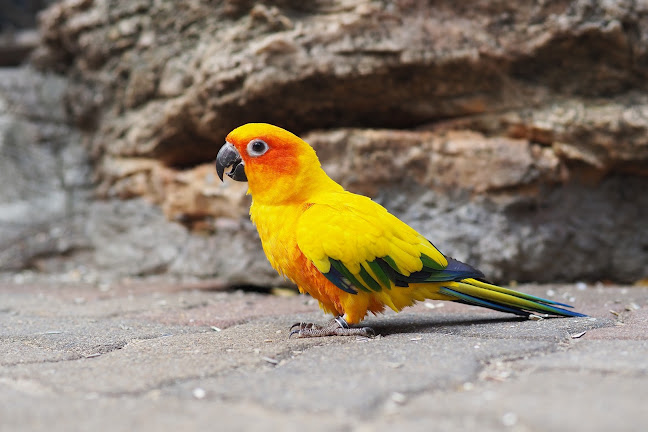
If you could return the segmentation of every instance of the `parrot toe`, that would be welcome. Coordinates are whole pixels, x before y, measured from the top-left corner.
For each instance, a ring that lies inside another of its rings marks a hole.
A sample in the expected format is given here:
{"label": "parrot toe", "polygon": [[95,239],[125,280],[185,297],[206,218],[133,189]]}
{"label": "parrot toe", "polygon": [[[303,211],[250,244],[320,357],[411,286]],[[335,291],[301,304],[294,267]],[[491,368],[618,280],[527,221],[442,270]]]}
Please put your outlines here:
{"label": "parrot toe", "polygon": [[289,338],[290,338],[294,335],[298,338],[320,337],[329,336],[352,336],[375,337],[375,331],[369,327],[360,327],[354,328],[350,327],[342,317],[337,317],[325,325],[320,325],[312,323],[299,322],[292,325],[290,329]]}

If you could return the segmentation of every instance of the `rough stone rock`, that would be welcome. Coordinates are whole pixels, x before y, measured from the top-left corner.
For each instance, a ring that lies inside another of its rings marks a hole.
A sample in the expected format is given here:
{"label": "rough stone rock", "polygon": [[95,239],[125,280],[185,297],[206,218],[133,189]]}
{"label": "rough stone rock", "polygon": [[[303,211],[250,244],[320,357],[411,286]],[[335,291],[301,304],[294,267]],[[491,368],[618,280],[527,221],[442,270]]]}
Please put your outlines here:
{"label": "rough stone rock", "polygon": [[95,250],[89,264],[100,275],[130,275],[143,276],[159,274],[206,277],[216,276],[232,284],[261,286],[280,283],[276,274],[262,255],[260,241],[250,221],[242,219],[220,218],[212,227],[214,236],[191,232],[182,225],[168,221],[157,206],[142,200],[108,200],[91,203],[86,228],[90,241]]}
{"label": "rough stone rock", "polygon": [[34,30],[23,30],[19,32],[2,32],[2,26],[0,26],[0,67],[17,66],[21,64],[28,57],[30,52],[38,45],[38,33]]}
{"label": "rough stone rock", "polygon": [[[260,249],[258,238],[250,222],[239,216],[248,205],[244,185],[215,183],[213,168],[205,166],[184,172],[172,170],[151,160],[128,160],[126,164],[117,164],[122,181],[113,185],[123,197],[164,196],[163,207],[173,219],[188,222],[196,219],[195,231],[213,231],[215,237],[191,232],[183,225],[168,221],[160,207],[140,199],[121,201],[117,199],[99,200],[94,198],[92,164],[77,129],[69,124],[63,101],[67,81],[60,77],[40,74],[28,68],[0,68],[0,272],[27,269],[55,272],[70,271],[71,277],[93,280],[98,276],[147,275],[163,273],[200,276],[217,276],[239,284],[250,284],[249,275],[254,271],[256,286],[277,283],[277,276],[264,259],[259,259]],[[137,185],[137,174],[145,170],[160,170],[158,189],[148,184]],[[195,215],[209,216],[211,223],[202,222]]]}
{"label": "rough stone rock", "polygon": [[250,203],[245,194],[248,186],[238,183],[221,183],[216,174],[213,164],[203,164],[189,170],[176,170],[149,158],[121,158],[105,157],[102,162],[101,171],[109,174],[113,180],[112,184],[104,183],[99,189],[101,196],[110,196],[124,199],[145,196],[160,205],[169,219],[184,223],[198,229],[211,230],[213,219],[222,217],[231,218],[238,217],[246,213]]}
{"label": "rough stone rock", "polygon": [[488,137],[472,131],[422,132],[347,129],[311,134],[305,138],[315,147],[326,171],[347,188],[373,197],[383,190],[397,185],[405,191],[418,187],[450,193],[455,189],[459,192],[468,192],[475,195],[507,193],[517,194],[530,192],[543,186],[562,182],[567,174],[561,160],[551,150],[525,140],[502,137]]}
{"label": "rough stone rock", "polygon": [[25,63],[29,56],[30,52],[38,46],[39,42],[39,34],[36,29],[38,12],[54,2],[54,0],[34,0],[26,1],[0,0],[0,45],[0,67],[15,67]]}
{"label": "rough stone rock", "polygon": [[88,247],[80,228],[91,184],[89,180],[91,173],[87,155],[81,146],[79,133],[66,122],[66,116],[62,99],[67,85],[65,80],[59,77],[37,73],[28,68],[0,68],[0,270],[11,270],[38,266],[39,258],[64,255]]}
{"label": "rough stone rock", "polygon": [[481,0],[464,9],[453,2],[379,2],[366,0],[325,2],[286,1],[271,7],[261,2],[187,3],[138,1],[118,4],[99,0],[90,2],[64,1],[52,7],[42,17],[44,42],[36,58],[38,64],[80,74],[79,91],[94,92],[98,87],[111,95],[109,104],[102,102],[96,144],[105,152],[136,156],[152,156],[171,165],[193,164],[214,156],[223,136],[235,125],[256,119],[277,123],[299,133],[315,128],[348,126],[409,128],[441,119],[553,104],[558,96],[591,98],[645,90],[648,7],[644,4],[586,1],[496,3]]}
{"label": "rough stone rock", "polygon": [[[648,254],[648,203],[643,192],[648,184],[648,100],[645,95],[648,70],[648,5],[641,2],[560,1],[543,3],[475,1],[467,7],[450,2],[344,0],[325,2],[231,0],[226,2],[64,0],[41,14],[41,44],[32,57],[34,66],[68,76],[64,99],[69,121],[79,127],[93,157],[98,196],[107,202],[94,204],[117,215],[144,210],[145,217],[114,218],[128,235],[100,234],[87,222],[92,262],[112,271],[130,273],[169,272],[230,277],[240,283],[282,283],[268,268],[246,216],[248,200],[243,195],[244,185],[218,185],[210,166],[228,130],[248,121],[268,121],[303,135],[315,145],[328,172],[351,190],[372,196],[429,236],[445,253],[473,262],[495,280],[609,279],[631,281],[645,277]],[[239,266],[242,261],[258,265],[258,275]],[[185,228],[161,220],[162,213]],[[153,238],[169,242],[156,249]],[[101,221],[99,210],[89,219]]]}
{"label": "rough stone rock", "polygon": [[558,100],[538,108],[517,110],[504,113],[490,113],[459,119],[436,125],[436,129],[445,128],[466,128],[480,131],[489,135],[502,135],[525,140],[552,148],[557,157],[565,161],[573,171],[589,171],[593,180],[597,180],[609,173],[626,173],[645,177],[648,173],[648,99],[645,94],[632,92],[615,98],[582,99],[578,98]]}

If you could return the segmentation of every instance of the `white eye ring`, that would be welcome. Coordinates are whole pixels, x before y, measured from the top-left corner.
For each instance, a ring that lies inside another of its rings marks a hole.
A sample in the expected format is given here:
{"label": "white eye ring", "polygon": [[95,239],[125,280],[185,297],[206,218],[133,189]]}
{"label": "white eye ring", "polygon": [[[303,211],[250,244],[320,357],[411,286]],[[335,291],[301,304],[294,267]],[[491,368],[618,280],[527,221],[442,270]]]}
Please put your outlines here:
{"label": "white eye ring", "polygon": [[268,151],[269,147],[265,142],[259,139],[254,139],[248,143],[247,148],[247,154],[253,157],[257,157],[264,154]]}

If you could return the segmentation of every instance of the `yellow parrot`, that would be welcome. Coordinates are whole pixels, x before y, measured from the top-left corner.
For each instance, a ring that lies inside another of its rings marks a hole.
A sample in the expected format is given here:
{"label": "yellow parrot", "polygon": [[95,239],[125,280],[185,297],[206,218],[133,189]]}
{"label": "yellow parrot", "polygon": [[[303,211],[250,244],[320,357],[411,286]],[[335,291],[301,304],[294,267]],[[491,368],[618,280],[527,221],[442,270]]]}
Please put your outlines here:
{"label": "yellow parrot", "polygon": [[219,178],[223,180],[226,169],[231,168],[227,175],[235,181],[248,181],[248,192],[252,197],[250,215],[259,232],[264,251],[273,268],[296,284],[301,292],[306,292],[316,299],[323,310],[336,316],[332,321],[324,325],[298,323],[292,326],[290,336],[307,337],[342,335],[374,335],[370,327],[349,327],[360,322],[370,312],[376,314],[388,307],[397,312],[423,299],[447,300],[470,304],[527,317],[532,313],[577,317],[586,316],[567,309],[571,306],[519,292],[487,283],[479,270],[442,254],[430,241],[369,198],[346,191],[324,172],[313,148],[294,134],[270,124],[250,123],[231,131],[217,156],[216,167]]}

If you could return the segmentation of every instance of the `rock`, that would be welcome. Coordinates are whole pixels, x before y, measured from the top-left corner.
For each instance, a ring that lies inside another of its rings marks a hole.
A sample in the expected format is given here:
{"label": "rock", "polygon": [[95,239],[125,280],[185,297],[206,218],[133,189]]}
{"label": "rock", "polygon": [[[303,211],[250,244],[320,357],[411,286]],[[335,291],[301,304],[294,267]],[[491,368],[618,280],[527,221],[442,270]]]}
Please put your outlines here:
{"label": "rock", "polygon": [[46,7],[54,1],[52,0],[22,1],[4,0],[0,0],[0,9],[2,12],[0,15],[0,67],[16,67],[26,62],[30,54],[40,43],[40,38],[39,33],[36,29],[38,12]]}
{"label": "rock", "polygon": [[12,32],[3,32],[0,25],[0,67],[18,66],[27,58],[30,52],[38,46],[39,41],[38,34],[34,29],[28,30],[23,30],[16,33]]}
{"label": "rock", "polygon": [[501,134],[552,147],[555,154],[568,163],[577,162],[603,174],[614,172],[637,174],[643,177],[648,174],[648,99],[645,95],[632,92],[615,98],[599,99],[572,98],[554,101],[552,104],[532,109],[526,109],[494,114],[490,113],[452,121],[443,126],[436,127],[475,129],[488,134]]}
{"label": "rock", "polygon": [[186,230],[181,226],[168,224],[162,215],[151,206],[136,200],[122,202],[98,202],[92,205],[88,217],[88,233],[92,243],[96,248],[94,259],[97,269],[119,274],[146,275],[163,273],[179,253],[187,236]]}
{"label": "rock", "polygon": [[[240,123],[262,119],[302,133],[313,128],[350,126],[406,128],[445,118],[504,111],[554,103],[557,95],[586,97],[607,96],[645,88],[645,46],[632,30],[643,28],[643,6],[596,7],[597,3],[587,1],[553,7],[522,4],[512,8],[481,1],[468,10],[443,4],[427,5],[406,2],[382,5],[360,0],[323,5],[288,2],[272,7],[246,2],[238,4],[236,14],[229,7],[195,4],[177,7],[173,2],[159,2],[148,11],[148,3],[133,2],[109,8],[106,2],[97,2],[90,7],[73,2],[60,2],[43,15],[44,41],[38,60],[39,64],[70,69],[113,94],[112,109],[103,109],[98,141],[121,149],[120,153],[159,158],[172,165],[196,164],[214,156],[224,134]],[[63,65],[59,58],[62,50],[70,61]],[[182,29],[171,37],[167,28]],[[144,38],[156,43],[137,44]]]}
{"label": "rock", "polygon": [[347,188],[373,197],[383,189],[397,186],[406,190],[421,187],[450,194],[454,190],[477,195],[486,193],[497,194],[501,192],[518,193],[562,182],[566,174],[562,163],[552,150],[523,140],[503,137],[488,137],[472,131],[420,132],[348,129],[324,133],[315,133],[305,137],[315,148],[326,171]]}
{"label": "rock", "polygon": [[213,164],[205,164],[189,170],[177,170],[167,167],[153,159],[143,158],[121,158],[105,157],[101,171],[110,175],[112,183],[103,183],[99,189],[102,196],[126,199],[142,196],[146,196],[151,201],[161,205],[164,212],[169,219],[191,225],[195,222],[201,224],[204,229],[209,229],[204,220],[222,217],[229,218],[237,218],[246,213],[250,203],[249,199],[245,196],[247,185],[238,183],[221,183],[216,174]]}
{"label": "rock", "polygon": [[262,256],[260,241],[250,221],[243,219],[220,218],[217,223],[209,226],[215,235],[208,235],[192,232],[180,224],[168,222],[158,207],[142,200],[109,200],[96,202],[91,205],[86,229],[95,250],[89,265],[103,275],[124,276],[129,275],[144,276],[158,274],[185,276],[212,277],[216,276],[233,284],[263,286],[277,283],[278,276]]}
{"label": "rock", "polygon": [[84,213],[91,186],[89,160],[81,146],[79,133],[67,124],[62,102],[67,83],[64,79],[50,75],[43,75],[28,68],[0,68],[0,270],[13,270],[28,267],[39,267],[39,260],[44,257],[63,256],[88,247],[79,225]]}
{"label": "rock", "polygon": [[[118,195],[122,199],[146,196],[161,205],[170,219],[194,225],[195,231],[216,232],[217,236],[189,232],[183,225],[168,220],[159,206],[140,200],[97,200],[93,193],[93,173],[88,152],[82,144],[80,132],[68,122],[63,101],[68,81],[52,75],[43,75],[28,68],[0,69],[0,271],[31,269],[49,272],[73,272],[92,279],[93,273],[105,277],[167,273],[183,276],[215,276],[243,284],[250,284],[249,275],[254,272],[256,285],[271,284],[278,278],[265,259],[259,259],[260,249],[259,240],[250,222],[242,217],[249,205],[245,184],[221,184],[212,165],[204,165],[188,171],[173,170],[152,159],[127,158],[123,160],[107,157],[102,159],[102,169],[118,179],[104,195]],[[149,183],[154,177],[156,184]]]}
{"label": "rock", "polygon": [[[53,207],[59,190],[89,191],[88,162],[73,162],[88,155],[80,144],[80,135],[95,163],[92,170],[98,201],[84,201],[87,263],[116,273],[141,274],[160,272],[229,278],[243,284],[283,284],[266,265],[248,218],[244,185],[216,182],[211,164],[228,131],[247,121],[269,121],[304,136],[315,146],[327,171],[351,190],[370,195],[432,239],[446,253],[478,265],[494,280],[610,279],[628,282],[645,277],[648,258],[648,204],[642,191],[648,186],[648,79],[648,7],[643,3],[579,1],[557,3],[517,2],[515,6],[479,0],[466,9],[451,2],[375,2],[367,0],[320,2],[281,1],[271,6],[261,2],[233,1],[217,3],[149,1],[118,2],[65,0],[54,4],[41,15],[41,43],[32,56],[34,67],[67,75],[62,104],[47,110],[32,102],[27,111],[64,120],[67,128],[78,127],[65,150],[20,146],[26,156],[48,151],[40,173],[50,173],[64,161],[67,189],[53,182],[44,197]],[[13,268],[28,265],[30,259],[20,259]],[[68,210],[56,207],[54,213],[71,215]],[[104,233],[102,223],[115,225]],[[19,134],[25,141],[33,131]]]}

